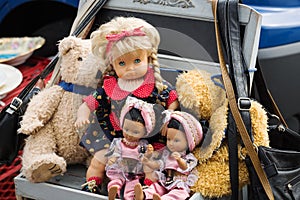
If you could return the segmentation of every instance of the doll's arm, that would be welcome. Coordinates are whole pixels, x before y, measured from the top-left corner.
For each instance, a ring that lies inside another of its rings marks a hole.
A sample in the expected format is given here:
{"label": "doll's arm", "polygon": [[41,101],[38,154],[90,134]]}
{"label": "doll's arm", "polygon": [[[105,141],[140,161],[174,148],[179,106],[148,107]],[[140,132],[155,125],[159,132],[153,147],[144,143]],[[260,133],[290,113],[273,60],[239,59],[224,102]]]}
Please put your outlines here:
{"label": "doll's arm", "polygon": [[178,165],[180,169],[185,170],[188,168],[188,164],[187,164],[186,160],[181,157],[180,153],[176,152],[174,152],[170,155],[177,160]]}
{"label": "doll's arm", "polygon": [[145,165],[150,168],[154,170],[157,170],[161,168],[161,162],[158,160],[152,160],[145,157],[145,158],[142,159],[143,166],[144,165]]}
{"label": "doll's arm", "polygon": [[159,156],[158,152],[154,152],[154,148],[153,147],[150,143],[148,146],[147,144],[147,149],[145,153],[143,158],[142,159],[142,164],[145,165],[150,168],[154,170],[157,170],[161,168],[162,163],[163,162],[159,160],[158,157]]}
{"label": "doll's arm", "polygon": [[77,113],[77,118],[75,123],[75,127],[78,128],[82,127],[83,125],[88,124],[90,123],[89,118],[91,112],[89,107],[88,106],[86,102],[83,102],[79,107]]}
{"label": "doll's arm", "polygon": [[60,104],[62,96],[64,92],[62,88],[59,86],[53,86],[51,87],[43,90],[38,94],[33,97],[29,103],[21,122],[20,121],[21,126],[18,132],[21,133],[29,135],[35,133],[48,122],[56,111],[59,104]]}
{"label": "doll's arm", "polygon": [[168,108],[168,110],[172,110],[173,111],[179,108],[179,104],[178,100],[176,100],[170,104]]}
{"label": "doll's arm", "polygon": [[[81,128],[83,125],[88,124],[90,123],[89,116],[90,118],[90,113],[97,109],[100,105],[97,99],[103,99],[99,96],[102,96],[104,92],[105,91],[101,88],[100,87],[98,92],[98,89],[92,94],[88,96],[83,99],[84,101],[79,107],[77,111],[77,118],[74,125],[75,125],[76,128]],[[104,95],[103,98],[104,99],[105,99]]]}
{"label": "doll's arm", "polygon": [[113,156],[112,156],[108,159],[108,163],[106,164],[111,165],[113,164],[117,161],[117,157]]}
{"label": "doll's arm", "polygon": [[107,164],[108,166],[113,164],[116,163],[117,159],[121,157],[122,153],[121,144],[120,145],[121,141],[121,138],[114,138],[106,154],[106,155],[108,158]]}
{"label": "doll's arm", "polygon": [[154,151],[154,147],[150,144],[148,144],[147,147],[145,154],[144,152],[144,157],[148,158],[152,158],[151,157]]}

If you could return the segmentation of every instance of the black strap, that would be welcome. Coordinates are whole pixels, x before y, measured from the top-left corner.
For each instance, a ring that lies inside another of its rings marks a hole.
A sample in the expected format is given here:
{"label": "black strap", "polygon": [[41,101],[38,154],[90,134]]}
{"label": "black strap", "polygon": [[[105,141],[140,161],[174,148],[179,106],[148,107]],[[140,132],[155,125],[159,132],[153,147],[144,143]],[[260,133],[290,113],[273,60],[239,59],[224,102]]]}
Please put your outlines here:
{"label": "black strap", "polygon": [[[248,91],[248,70],[243,58],[241,46],[241,39],[240,26],[238,12],[238,0],[222,0],[218,2],[225,5],[221,6],[221,12],[226,13],[218,17],[218,21],[220,18],[220,23],[221,33],[226,32],[220,35],[226,37],[222,39],[223,43],[226,48],[227,56],[229,71],[236,95],[238,102],[237,102],[240,108],[240,112],[242,116],[244,122],[251,137],[251,123],[249,111],[250,105],[250,101]],[[226,18],[225,22],[222,23],[222,18]],[[225,28],[221,27],[225,26]]]}
{"label": "black strap", "polygon": [[[250,100],[248,97],[248,78],[246,73],[244,73],[248,71],[243,59],[242,53],[240,37],[241,37],[240,30],[240,26],[238,12],[238,0],[218,0],[218,20],[221,32],[221,36],[224,49],[226,53],[229,73],[231,79],[233,84],[236,95],[236,98],[240,101],[236,102],[240,105],[240,111],[241,115],[249,133],[251,133],[251,123],[249,111],[250,105]],[[237,128],[231,113],[229,113],[228,120],[228,134],[229,160],[230,179],[231,185],[232,195],[231,199],[238,199],[239,190],[238,167],[238,150],[237,146],[238,140]]]}
{"label": "black strap", "polygon": [[[237,128],[232,115],[230,111],[228,114],[228,122],[227,135],[228,141],[229,161],[229,165],[231,190],[232,192],[231,199],[238,199],[238,187],[239,183],[238,174],[238,161],[237,138],[236,132]],[[218,3],[218,21],[219,23],[221,36],[225,54],[226,55],[227,63],[232,66],[232,53],[230,47],[230,39],[229,34],[230,28],[229,30],[230,23],[228,23],[229,18],[228,13],[228,0],[219,0]],[[234,74],[233,67],[228,67],[230,77],[233,83],[235,79],[233,75]]]}
{"label": "black strap", "polygon": [[30,83],[26,85],[24,89],[19,93],[18,98],[22,100],[26,99],[25,98],[32,89],[36,83],[39,79],[43,79],[47,77],[46,76],[52,72],[58,59],[58,56],[56,55],[47,66],[42,72],[33,79],[32,79]]}
{"label": "black strap", "polygon": [[237,128],[235,122],[235,121],[231,112],[229,112],[228,115],[228,129],[227,133],[228,141],[229,161],[229,166],[231,190],[232,191],[231,198],[231,199],[236,200],[238,199],[239,189],[239,183],[238,160],[238,150],[237,146],[238,142],[237,138]]}
{"label": "black strap", "polygon": [[[35,85],[39,79],[43,79],[47,77],[54,69],[59,57],[57,53],[51,61],[41,73],[31,80],[31,82],[27,84],[19,94],[16,99],[16,96],[9,105],[12,109],[9,109],[5,112],[9,112],[11,113],[17,111],[20,107],[23,101]],[[85,28],[105,4],[108,0],[101,0],[96,3],[96,4],[88,14],[80,23],[71,35],[76,36],[78,36]]]}

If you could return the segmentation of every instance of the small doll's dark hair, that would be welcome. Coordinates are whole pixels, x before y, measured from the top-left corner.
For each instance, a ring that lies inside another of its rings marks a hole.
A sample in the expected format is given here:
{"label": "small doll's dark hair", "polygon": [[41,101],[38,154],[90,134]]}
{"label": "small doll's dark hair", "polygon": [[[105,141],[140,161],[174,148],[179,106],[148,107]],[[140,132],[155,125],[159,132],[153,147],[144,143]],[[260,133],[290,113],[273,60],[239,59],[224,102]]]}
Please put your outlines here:
{"label": "small doll's dark hair", "polygon": [[177,120],[175,118],[171,118],[167,126],[169,128],[171,128],[179,130],[183,132],[185,132],[185,131],[182,124]]}
{"label": "small doll's dark hair", "polygon": [[126,113],[124,117],[124,121],[126,119],[133,121],[143,123],[141,124],[145,125],[145,122],[141,114],[141,111],[139,109],[133,108],[129,110],[130,111]]}

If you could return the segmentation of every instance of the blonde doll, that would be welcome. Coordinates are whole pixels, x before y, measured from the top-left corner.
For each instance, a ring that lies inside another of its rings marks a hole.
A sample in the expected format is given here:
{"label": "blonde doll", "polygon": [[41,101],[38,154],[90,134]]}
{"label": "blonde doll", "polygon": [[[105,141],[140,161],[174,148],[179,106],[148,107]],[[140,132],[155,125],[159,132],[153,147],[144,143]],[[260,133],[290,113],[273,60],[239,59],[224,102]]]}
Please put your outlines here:
{"label": "blonde doll", "polygon": [[[97,56],[101,58],[107,67],[103,75],[103,80],[102,87],[98,88],[93,94],[84,99],[84,103],[80,107],[78,111],[77,120],[75,124],[78,128],[86,124],[90,123],[89,116],[91,112],[96,111],[97,120],[101,128],[96,134],[95,131],[87,131],[87,134],[82,138],[82,142],[87,149],[94,153],[94,157],[91,162],[86,175],[87,181],[94,180],[99,185],[102,181],[105,170],[105,164],[107,160],[104,156],[113,138],[119,137],[123,137],[119,121],[120,111],[124,101],[127,96],[132,96],[147,102],[161,104],[165,109],[176,110],[179,106],[177,99],[177,93],[169,83],[162,79],[157,58],[157,52],[160,39],[159,33],[152,25],[141,19],[133,17],[117,17],[109,22],[100,26],[98,30],[94,31],[91,35],[93,53]],[[158,140],[158,138],[148,141],[151,143]]]}
{"label": "blonde doll", "polygon": [[193,154],[191,153],[197,144],[198,145],[202,140],[203,134],[201,124],[193,116],[185,112],[175,111],[173,112],[165,111],[166,116],[165,118],[167,129],[167,142],[166,149],[163,150],[162,157],[164,164],[164,170],[165,174],[159,178],[160,182],[153,183],[150,187],[143,190],[139,182],[135,187],[135,200],[152,199],[158,200],[163,199],[168,200],[187,199],[190,195],[190,187],[195,183],[198,178],[193,169],[197,166],[197,160]]}

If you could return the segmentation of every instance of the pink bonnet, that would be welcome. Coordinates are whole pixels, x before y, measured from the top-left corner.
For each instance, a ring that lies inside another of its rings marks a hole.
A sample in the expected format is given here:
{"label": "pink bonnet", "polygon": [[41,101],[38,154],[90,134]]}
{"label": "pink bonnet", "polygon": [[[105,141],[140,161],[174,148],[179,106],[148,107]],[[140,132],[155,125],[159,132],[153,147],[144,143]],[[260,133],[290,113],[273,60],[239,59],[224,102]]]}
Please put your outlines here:
{"label": "pink bonnet", "polygon": [[120,123],[121,127],[123,126],[124,118],[127,113],[133,108],[135,108],[141,111],[141,114],[145,122],[146,134],[147,137],[154,129],[155,127],[155,112],[153,108],[154,104],[151,104],[144,101],[136,98],[134,97],[128,96],[124,105],[121,111],[120,118]]}
{"label": "pink bonnet", "polygon": [[189,149],[191,152],[202,140],[203,136],[202,127],[200,123],[195,117],[188,113],[180,111],[171,111],[167,110],[162,113],[165,114],[165,118],[164,123],[168,124],[171,119],[173,118],[179,121],[183,127],[185,131],[187,140],[188,141]]}

